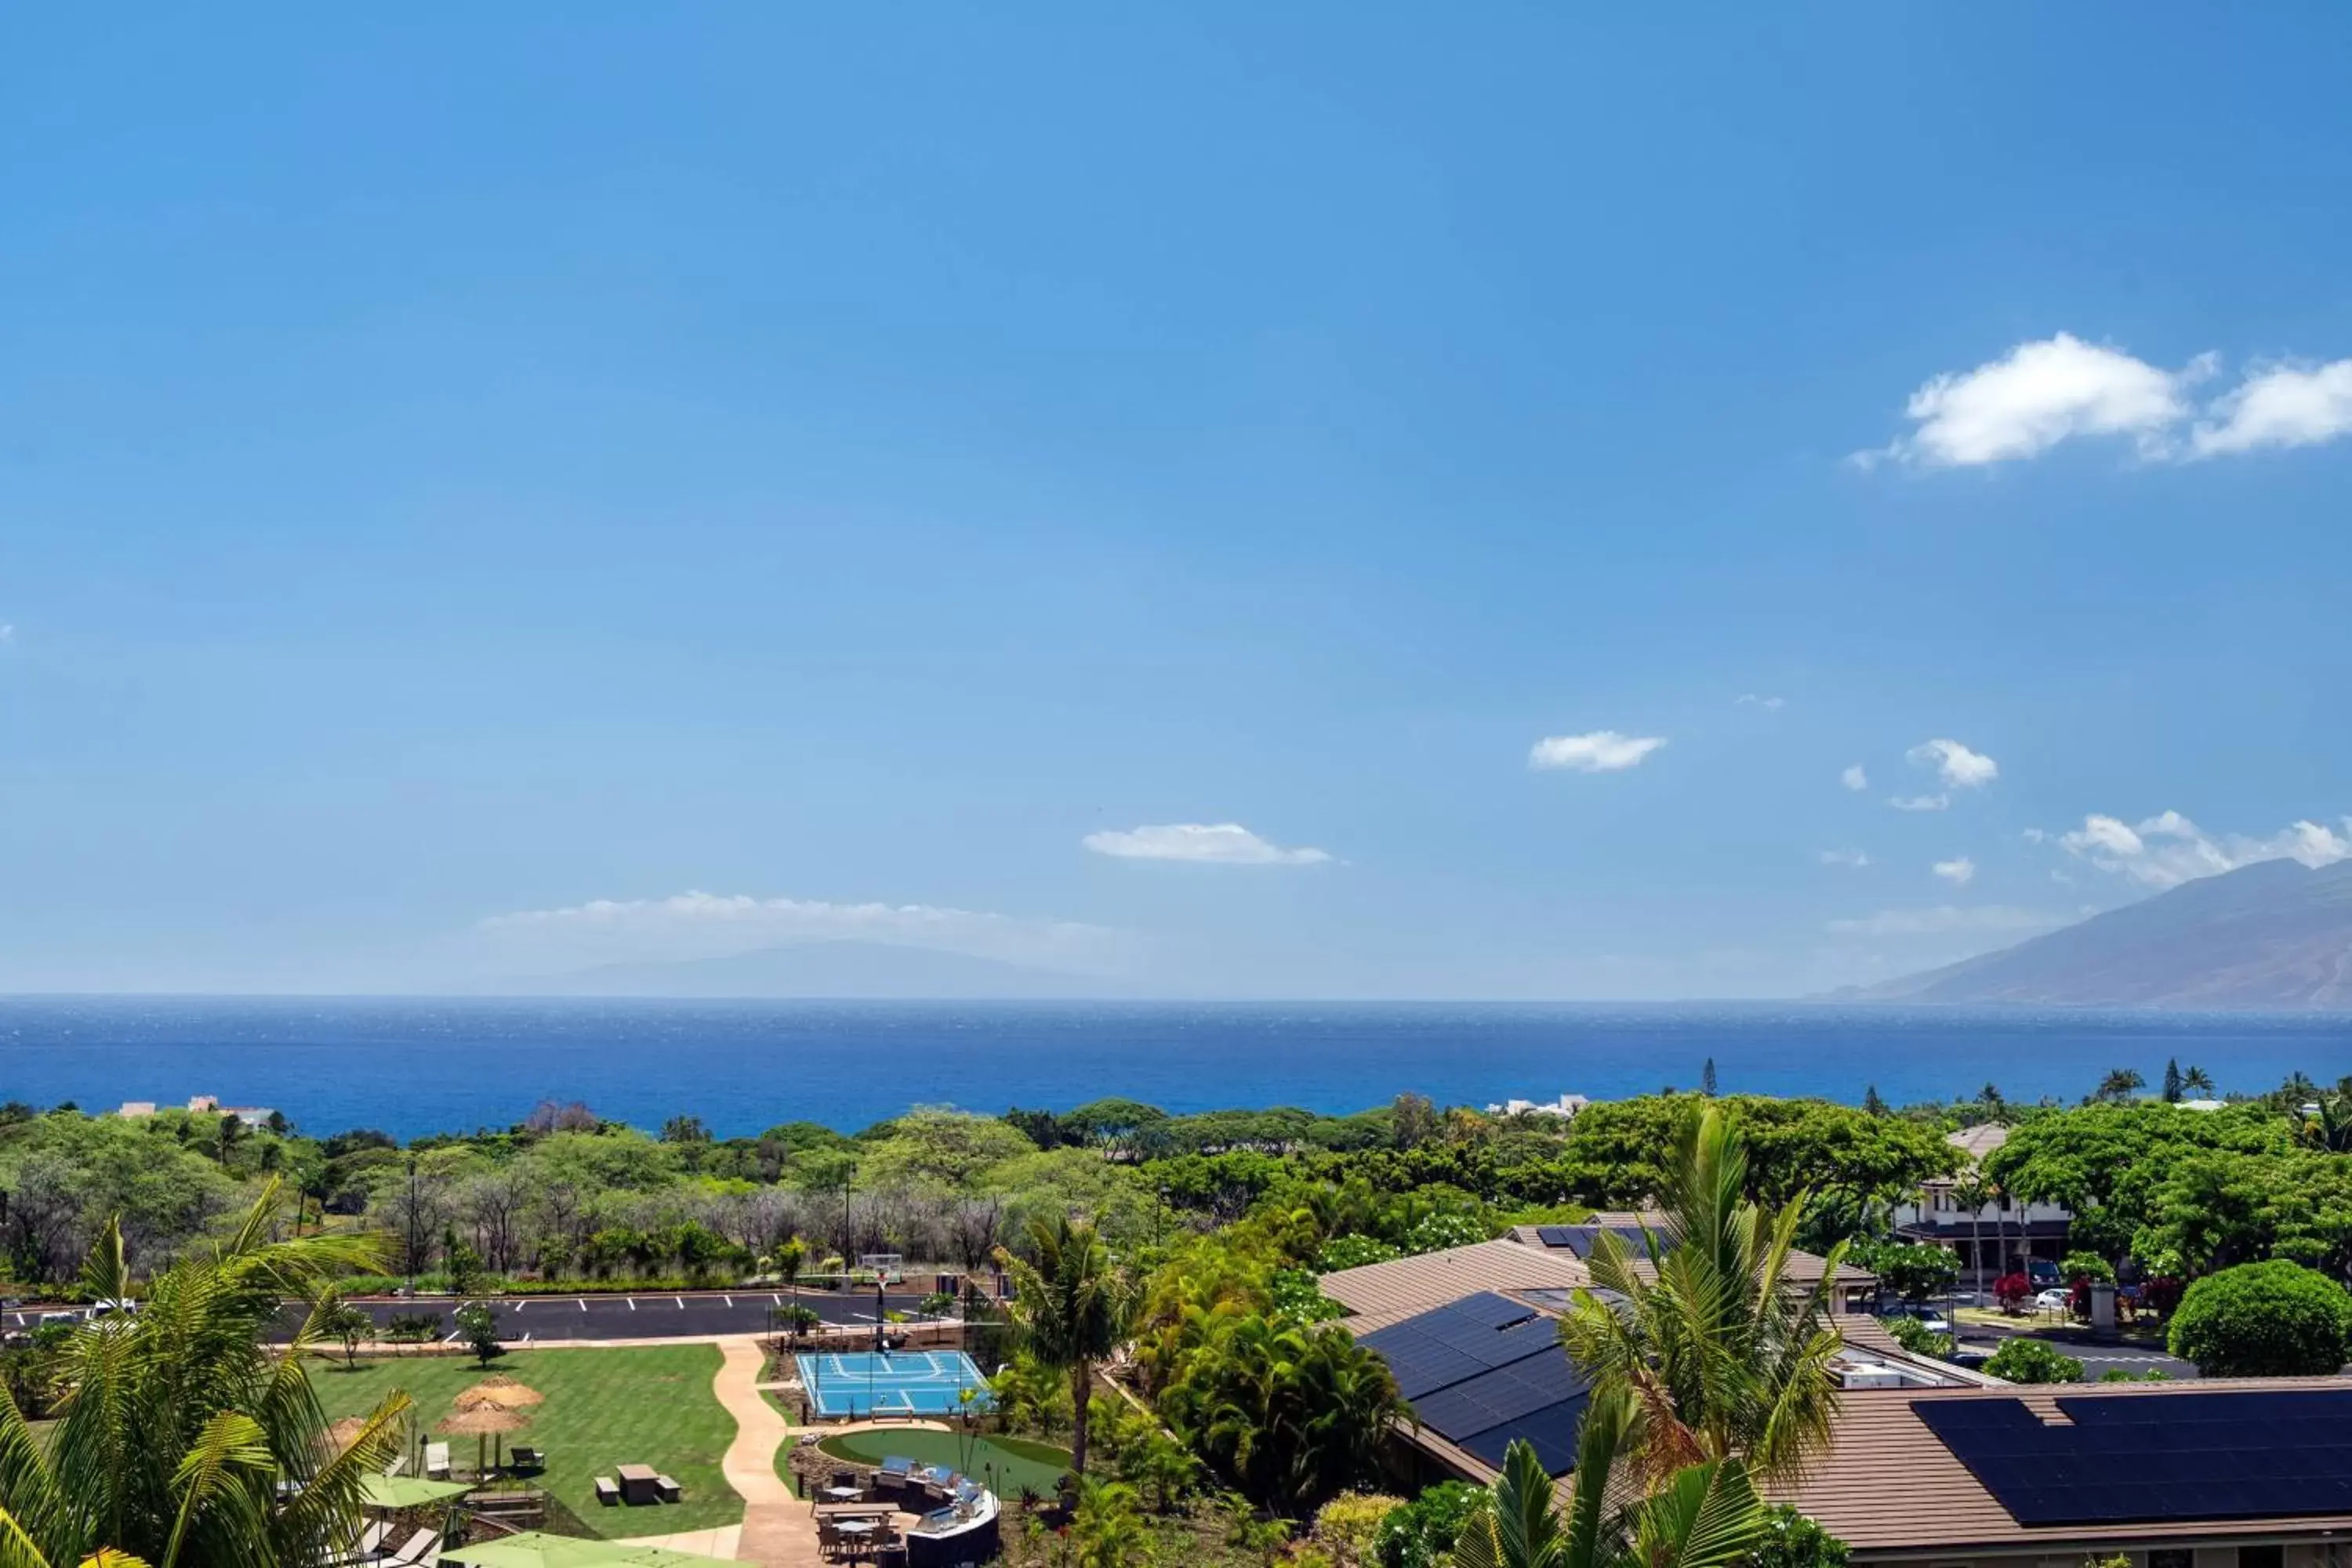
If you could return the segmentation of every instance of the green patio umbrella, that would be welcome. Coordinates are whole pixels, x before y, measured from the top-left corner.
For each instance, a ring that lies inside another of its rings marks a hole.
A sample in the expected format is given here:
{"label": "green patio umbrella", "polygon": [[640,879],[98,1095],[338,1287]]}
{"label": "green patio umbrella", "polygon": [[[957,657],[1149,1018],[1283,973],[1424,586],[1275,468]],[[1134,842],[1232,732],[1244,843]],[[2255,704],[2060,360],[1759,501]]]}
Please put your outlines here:
{"label": "green patio umbrella", "polygon": [[445,1550],[441,1561],[480,1568],[705,1568],[708,1564],[730,1561],[664,1548],[525,1531],[509,1537]]}
{"label": "green patio umbrella", "polygon": [[410,1476],[387,1476],[368,1472],[360,1479],[363,1507],[396,1510],[423,1507],[461,1496],[471,1489],[465,1483],[434,1480]]}

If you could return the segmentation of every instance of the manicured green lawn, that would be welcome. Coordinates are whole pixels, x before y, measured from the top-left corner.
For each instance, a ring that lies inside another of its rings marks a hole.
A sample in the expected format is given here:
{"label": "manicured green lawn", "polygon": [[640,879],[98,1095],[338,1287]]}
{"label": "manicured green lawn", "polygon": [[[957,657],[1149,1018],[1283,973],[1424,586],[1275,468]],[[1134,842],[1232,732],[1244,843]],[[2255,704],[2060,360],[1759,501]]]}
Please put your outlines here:
{"label": "manicured green lawn", "polygon": [[968,1458],[963,1438],[954,1432],[909,1428],[865,1431],[824,1438],[819,1445],[822,1451],[839,1458],[872,1465],[892,1457],[905,1458],[924,1465],[943,1466],[992,1485],[1001,1497],[1017,1496],[1024,1487],[1050,1496],[1060,1476],[1069,1468],[1070,1456],[1066,1450],[1024,1439],[974,1435],[971,1439]]}
{"label": "manicured green lawn", "polygon": [[[722,1358],[714,1345],[520,1351],[503,1355],[492,1366],[546,1395],[542,1404],[530,1408],[530,1426],[506,1438],[541,1448],[547,1456],[547,1471],[535,1479],[597,1535],[610,1538],[683,1531],[740,1522],[743,1502],[724,1482],[719,1463],[737,1429],[710,1390]],[[362,1414],[395,1386],[410,1393],[419,1426],[427,1430],[450,1413],[454,1397],[485,1375],[471,1360],[451,1357],[362,1359],[356,1373],[343,1370],[341,1361],[313,1363],[312,1382],[329,1418]],[[624,1463],[646,1463],[680,1482],[684,1501],[676,1505],[604,1508],[595,1501],[593,1481]],[[463,1468],[474,1464],[475,1438],[434,1436],[451,1444],[451,1458]]]}

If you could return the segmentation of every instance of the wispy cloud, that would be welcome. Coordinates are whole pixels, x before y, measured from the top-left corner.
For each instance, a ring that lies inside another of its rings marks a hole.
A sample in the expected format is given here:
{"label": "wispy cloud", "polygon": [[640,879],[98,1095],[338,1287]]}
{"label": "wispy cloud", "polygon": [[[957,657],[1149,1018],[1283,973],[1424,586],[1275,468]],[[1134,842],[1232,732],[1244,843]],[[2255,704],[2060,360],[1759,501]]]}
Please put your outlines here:
{"label": "wispy cloud", "polygon": [[1736,700],[1736,705],[1753,706],[1770,711],[1778,711],[1786,706],[1786,699],[1777,695],[1761,695],[1754,693],[1747,693],[1739,696]]}
{"label": "wispy cloud", "polygon": [[2352,816],[2343,819],[2344,833],[2310,820],[2300,820],[2270,836],[2210,835],[2179,812],[2167,811],[2132,825],[2108,815],[2087,815],[2081,827],[2054,836],[2058,844],[2071,856],[2095,868],[2151,888],[2166,888],[2266,860],[2293,859],[2315,868],[2352,857]]}
{"label": "wispy cloud", "polygon": [[1950,882],[1955,886],[1965,886],[1974,879],[1977,868],[1973,861],[1965,856],[1936,862],[1931,868],[1934,875]]}
{"label": "wispy cloud", "polygon": [[2000,771],[1995,760],[1950,739],[1932,739],[1908,750],[1906,760],[1917,766],[1933,766],[1941,781],[1948,789],[1971,789],[1982,787],[1997,779]]}
{"label": "wispy cloud", "polygon": [[1887,803],[1895,810],[1908,812],[1940,812],[1948,809],[1951,804],[1949,795],[1945,794],[1935,794],[1911,796],[1891,796]]}
{"label": "wispy cloud", "polygon": [[2292,447],[2319,444],[2352,433],[2352,358],[2315,366],[2276,365],[2250,375],[2238,388],[2216,400],[2192,434],[2189,450],[2198,458],[2238,454],[2266,447]]}
{"label": "wispy cloud", "polygon": [[1653,752],[1667,744],[1665,737],[1631,737],[1613,731],[1601,731],[1577,735],[1568,735],[1541,739],[1531,748],[1528,766],[1538,771],[1571,771],[1591,773],[1622,771],[1637,766]]}
{"label": "wispy cloud", "polygon": [[1840,775],[1840,782],[1846,790],[1856,792],[1865,791],[1869,787],[1866,771],[1862,764],[1857,763],[1844,767]]}
{"label": "wispy cloud", "polygon": [[1879,937],[1944,934],[1957,932],[1998,932],[2044,930],[2066,923],[2072,917],[2006,906],[1963,907],[1942,905],[1919,909],[1881,910],[1865,917],[1831,920],[1825,928],[1833,934]]}
{"label": "wispy cloud", "polygon": [[1089,851],[1115,858],[1228,865],[1289,866],[1321,864],[1333,858],[1324,850],[1313,847],[1284,847],[1263,838],[1237,823],[1153,825],[1120,831],[1101,831],[1087,835],[1080,842]]}
{"label": "wispy cloud", "polygon": [[1868,856],[1864,850],[1848,848],[1821,850],[1819,858],[1822,864],[1853,868],[1867,868],[1871,863]]}
{"label": "wispy cloud", "polygon": [[2352,434],[2352,358],[2321,364],[2289,363],[2259,366],[2200,406],[2196,391],[2218,373],[2219,355],[2201,353],[2178,370],[2162,368],[2114,345],[2092,343],[2061,331],[2047,339],[2018,343],[1998,360],[1932,377],[1911,395],[1904,410],[1912,428],[1883,448],[1853,454],[1853,462],[1865,468],[1890,460],[1931,468],[1979,466],[2033,458],[2071,438],[2127,437],[2141,458],[2153,461],[2198,459],[2273,447],[2314,445]]}
{"label": "wispy cloud", "polygon": [[923,904],[854,903],[690,891],[661,898],[593,900],[580,904],[495,914],[478,922],[475,931],[513,963],[542,968],[559,964],[692,960],[798,942],[863,940],[1062,967],[1092,968],[1114,957],[1125,935],[1100,926]]}

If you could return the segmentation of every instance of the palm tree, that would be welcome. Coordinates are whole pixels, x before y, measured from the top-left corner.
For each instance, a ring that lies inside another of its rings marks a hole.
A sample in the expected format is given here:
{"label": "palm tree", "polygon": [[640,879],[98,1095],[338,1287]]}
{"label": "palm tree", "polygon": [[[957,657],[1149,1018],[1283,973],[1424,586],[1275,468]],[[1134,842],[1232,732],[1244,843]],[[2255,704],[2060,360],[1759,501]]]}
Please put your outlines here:
{"label": "palm tree", "polygon": [[2192,1065],[2182,1075],[2182,1087],[2185,1091],[2209,1096],[2214,1092],[2214,1081],[2201,1066]]}
{"label": "palm tree", "polygon": [[1015,1293],[1008,1312],[1038,1363],[1068,1373],[1073,1399],[1072,1471],[1083,1478],[1087,1455],[1092,1376],[1095,1365],[1111,1356],[1127,1338],[1138,1295],[1128,1273],[1115,1263],[1091,1221],[1062,1215],[1033,1218],[1027,1232],[1034,1262],[999,1247],[995,1258],[1012,1279]]}
{"label": "palm tree", "polygon": [[[152,1279],[144,1308],[79,1325],[58,1354],[59,1382],[67,1390],[56,1426],[37,1436],[13,1400],[0,1393],[0,1563],[10,1568],[60,1568],[86,1562],[156,1563],[157,1568],[232,1568],[322,1562],[351,1549],[359,1530],[362,1479],[399,1451],[406,1395],[390,1394],[340,1451],[310,1387],[304,1353],[322,1337],[321,1315],[316,1310],[281,1356],[259,1342],[289,1295],[327,1302],[333,1277],[383,1263],[381,1248],[363,1237],[315,1236],[272,1241],[278,1193],[271,1183],[229,1238],[210,1256],[185,1261]],[[119,1226],[110,1221],[86,1265],[81,1283],[93,1299],[127,1300],[131,1291]]]}
{"label": "palm tree", "polygon": [[1637,1439],[1643,1411],[1631,1394],[1600,1394],[1591,1404],[1582,1423],[1570,1509],[1564,1517],[1555,1507],[1552,1482],[1532,1447],[1521,1439],[1509,1445],[1491,1507],[1467,1520],[1452,1553],[1458,1568],[1721,1568],[1747,1555],[1761,1537],[1766,1517],[1742,1464],[1736,1458],[1708,1461],[1675,1471],[1657,1490],[1620,1510],[1610,1506],[1611,1478],[1620,1455]]}
{"label": "palm tree", "polygon": [[1948,1193],[1954,1202],[1965,1208],[1969,1215],[1971,1233],[1971,1262],[1974,1289],[1980,1293],[1984,1289],[1984,1268],[1981,1250],[1981,1210],[1991,1199],[1993,1189],[1979,1172],[1971,1167],[1953,1182]]}
{"label": "palm tree", "polygon": [[1152,1561],[1151,1539],[1139,1510],[1135,1489],[1124,1483],[1082,1480],[1070,1527],[1074,1568],[1129,1568]]}
{"label": "palm tree", "polygon": [[1780,1479],[1797,1476],[1827,1442],[1838,1394],[1830,1363],[1842,1342],[1827,1322],[1827,1291],[1845,1252],[1843,1241],[1830,1247],[1820,1280],[1803,1286],[1788,1279],[1789,1258],[1808,1196],[1801,1193],[1773,1215],[1743,1198],[1748,1165],[1742,1141],[1712,1105],[1683,1121],[1662,1195],[1663,1226],[1645,1233],[1649,1268],[1643,1272],[1611,1231],[1601,1232],[1589,1261],[1595,1286],[1623,1299],[1614,1307],[1591,1291],[1580,1291],[1559,1331],[1570,1357],[1594,1379],[1599,1394],[1634,1398],[1642,1418],[1632,1429],[1643,1479],[1655,1484],[1692,1465],[1738,1458],[1759,1476]]}

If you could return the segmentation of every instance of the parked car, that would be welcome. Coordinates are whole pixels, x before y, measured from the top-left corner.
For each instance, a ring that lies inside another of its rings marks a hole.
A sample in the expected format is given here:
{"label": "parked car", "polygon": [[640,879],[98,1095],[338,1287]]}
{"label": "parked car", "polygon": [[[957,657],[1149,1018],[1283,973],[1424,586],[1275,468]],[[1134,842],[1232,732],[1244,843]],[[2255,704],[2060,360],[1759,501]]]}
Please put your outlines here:
{"label": "parked car", "polygon": [[129,1315],[138,1310],[136,1300],[127,1299],[101,1299],[93,1303],[89,1310],[89,1316],[93,1321],[119,1313]]}
{"label": "parked car", "polygon": [[1948,1335],[1953,1331],[1951,1325],[1940,1310],[1928,1305],[1916,1305],[1906,1309],[1906,1315],[1921,1322],[1927,1331],[1933,1333]]}
{"label": "parked car", "polygon": [[2030,1281],[2037,1290],[2061,1286],[2063,1282],[2057,1261],[2046,1258],[2031,1258],[2026,1261],[2026,1271]]}
{"label": "parked car", "polygon": [[2042,1310],[2066,1311],[2070,1307],[2071,1292],[2064,1289],[2050,1289],[2040,1291],[2033,1300],[2036,1309]]}

